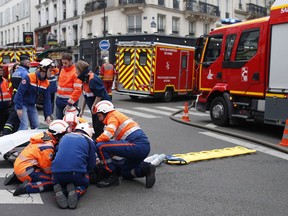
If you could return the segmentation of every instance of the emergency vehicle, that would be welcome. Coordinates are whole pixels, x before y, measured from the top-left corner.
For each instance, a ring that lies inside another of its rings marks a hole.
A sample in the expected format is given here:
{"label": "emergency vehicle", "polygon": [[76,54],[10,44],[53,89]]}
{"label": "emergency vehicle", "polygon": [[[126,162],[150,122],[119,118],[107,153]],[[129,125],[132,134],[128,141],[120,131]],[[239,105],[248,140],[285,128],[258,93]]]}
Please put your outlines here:
{"label": "emergency vehicle", "polygon": [[193,84],[195,62],[194,57],[195,48],[192,47],[176,45],[164,43],[135,41],[127,42],[117,42],[116,63],[116,72],[117,74],[115,84],[116,93],[128,95],[133,99],[137,99],[139,97],[152,97],[161,98],[167,102],[171,100],[173,96],[182,95],[192,95],[194,85]]}
{"label": "emergency vehicle", "polygon": [[3,46],[5,47],[0,47],[0,64],[5,64],[13,62],[19,62],[24,59],[29,59],[31,62],[36,60],[36,51],[34,46]]}
{"label": "emergency vehicle", "polygon": [[207,38],[202,52],[199,69],[199,89],[202,93],[197,97],[196,106],[197,111],[210,111],[210,116],[213,123],[221,126],[228,125],[234,119],[250,119],[270,124],[283,126],[288,118],[288,66],[287,61],[288,45],[287,41],[288,29],[288,0],[276,0],[271,8],[270,16],[220,27],[211,31]]}

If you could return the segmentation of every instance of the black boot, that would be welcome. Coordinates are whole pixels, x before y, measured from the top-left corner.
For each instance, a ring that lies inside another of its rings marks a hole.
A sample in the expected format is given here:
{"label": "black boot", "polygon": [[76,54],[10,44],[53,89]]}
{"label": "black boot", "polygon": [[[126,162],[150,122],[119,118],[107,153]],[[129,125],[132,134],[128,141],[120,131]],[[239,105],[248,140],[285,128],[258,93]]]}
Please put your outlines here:
{"label": "black boot", "polygon": [[17,196],[22,194],[26,194],[27,192],[26,193],[26,188],[29,182],[27,179],[26,181],[25,181],[21,184],[20,184],[18,188],[14,191],[13,196]]}
{"label": "black boot", "polygon": [[14,172],[13,173],[6,177],[4,181],[4,185],[7,186],[5,185],[10,185],[14,183],[21,183],[21,182],[17,177]]}
{"label": "black boot", "polygon": [[119,178],[116,173],[117,172],[112,172],[108,177],[101,181],[97,183],[97,187],[102,188],[113,186],[115,186],[119,185]]}
{"label": "black boot", "polygon": [[98,184],[96,183],[100,182],[109,177],[109,174],[104,170],[100,168],[95,168],[94,171],[90,172],[89,173],[89,180],[91,184]]}
{"label": "black boot", "polygon": [[62,188],[60,184],[55,184],[53,187],[53,188],[55,195],[55,199],[57,204],[60,208],[65,209],[68,207],[68,202],[67,198],[64,194]]}
{"label": "black boot", "polygon": [[146,177],[146,188],[152,188],[154,185],[156,181],[155,172],[156,171],[156,167],[150,163],[143,162],[141,165],[141,174]]}

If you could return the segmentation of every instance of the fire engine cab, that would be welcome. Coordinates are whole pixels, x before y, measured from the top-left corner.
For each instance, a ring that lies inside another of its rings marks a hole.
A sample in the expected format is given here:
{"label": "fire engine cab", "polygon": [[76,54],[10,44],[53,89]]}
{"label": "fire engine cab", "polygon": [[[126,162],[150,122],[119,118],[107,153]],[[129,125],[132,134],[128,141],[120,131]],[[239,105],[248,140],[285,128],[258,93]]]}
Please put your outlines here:
{"label": "fire engine cab", "polygon": [[195,50],[193,47],[174,45],[165,43],[147,42],[133,41],[131,42],[118,42],[117,46],[116,61],[116,69],[117,75],[115,85],[116,93],[129,95],[131,99],[136,99],[139,97],[152,97],[161,98],[167,102],[171,100],[173,96],[182,95],[189,95],[193,93],[194,72],[194,54]]}
{"label": "fire engine cab", "polygon": [[0,64],[5,64],[13,62],[19,62],[24,59],[28,59],[31,61],[35,61],[36,57],[36,51],[34,46],[3,46],[5,47],[0,47]]}
{"label": "fire engine cab", "polygon": [[199,89],[201,93],[197,98],[196,105],[196,109],[200,111],[210,111],[210,116],[213,123],[221,126],[228,125],[232,119],[251,119],[269,124],[280,125],[285,125],[285,122],[288,118],[288,75],[287,63],[288,45],[287,41],[288,29],[288,0],[276,0],[272,6],[270,16],[229,25],[223,26],[211,31],[206,40],[201,56],[199,67]]}

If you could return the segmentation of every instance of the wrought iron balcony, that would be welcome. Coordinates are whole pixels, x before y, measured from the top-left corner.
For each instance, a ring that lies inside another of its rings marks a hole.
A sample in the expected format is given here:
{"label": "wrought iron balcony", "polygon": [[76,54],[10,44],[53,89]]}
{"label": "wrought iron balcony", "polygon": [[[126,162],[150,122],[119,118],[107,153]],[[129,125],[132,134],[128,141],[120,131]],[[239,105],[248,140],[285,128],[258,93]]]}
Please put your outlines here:
{"label": "wrought iron balcony", "polygon": [[90,2],[86,3],[84,8],[85,12],[86,13],[94,11],[103,9],[107,7],[107,2],[106,4],[105,0],[93,0]]}
{"label": "wrought iron balcony", "polygon": [[142,27],[140,26],[136,26],[138,27],[128,27],[127,29],[127,33],[141,33],[142,31]]}
{"label": "wrought iron balcony", "polygon": [[126,5],[141,4],[145,4],[146,3],[145,0],[119,0],[119,5],[124,6],[122,5]]}
{"label": "wrought iron balcony", "polygon": [[144,0],[119,0],[119,5],[121,8],[121,10],[124,14],[128,12],[133,10],[135,13],[135,11],[139,13],[140,13],[144,11],[144,7],[143,7],[146,3],[146,1]]}
{"label": "wrought iron balcony", "polygon": [[202,17],[211,18],[214,20],[220,18],[220,11],[218,6],[214,5],[199,1],[199,2],[194,1],[196,0],[187,0],[186,3],[186,17],[193,17],[198,18]]}
{"label": "wrought iron balcony", "polygon": [[256,15],[254,16],[259,17],[267,16],[267,8],[259,6],[255,4],[249,3],[247,3],[246,6],[246,12],[247,12],[252,15]]}

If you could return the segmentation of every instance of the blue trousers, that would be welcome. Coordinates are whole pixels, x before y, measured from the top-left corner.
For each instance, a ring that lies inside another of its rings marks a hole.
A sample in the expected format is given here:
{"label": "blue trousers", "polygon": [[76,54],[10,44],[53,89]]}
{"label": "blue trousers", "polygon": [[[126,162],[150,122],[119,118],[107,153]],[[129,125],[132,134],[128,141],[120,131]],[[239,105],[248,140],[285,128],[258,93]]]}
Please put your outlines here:
{"label": "blue trousers", "polygon": [[36,169],[28,176],[32,179],[31,180],[27,186],[26,188],[26,192],[29,193],[38,193],[44,191],[49,191],[53,189],[52,176],[51,174],[47,174],[42,172],[38,169]]}
{"label": "blue trousers", "polygon": [[111,159],[111,155],[123,157],[126,159],[125,162],[121,168],[121,173],[122,177],[129,179],[134,178],[135,176],[131,175],[131,170],[135,169],[135,173],[136,177],[143,177],[142,176],[140,170],[140,165],[143,161],[148,155],[150,151],[150,143],[147,143],[147,139],[139,139],[133,143],[131,143],[125,140],[114,141],[104,142],[97,143],[96,147],[96,151],[105,169],[109,172],[114,172],[116,167]]}
{"label": "blue trousers", "polygon": [[20,120],[20,125],[18,130],[27,130],[30,122],[30,125],[31,129],[35,129],[39,127],[38,110],[37,112],[36,106],[24,106],[23,104],[22,111],[22,116]]}

